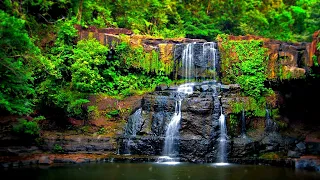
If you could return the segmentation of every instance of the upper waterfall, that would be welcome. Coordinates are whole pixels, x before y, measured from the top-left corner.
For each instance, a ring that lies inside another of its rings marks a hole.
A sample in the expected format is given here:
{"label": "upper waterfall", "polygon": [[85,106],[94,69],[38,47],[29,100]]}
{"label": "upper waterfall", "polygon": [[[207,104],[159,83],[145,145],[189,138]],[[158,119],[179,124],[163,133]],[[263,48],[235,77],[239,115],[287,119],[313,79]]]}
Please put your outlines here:
{"label": "upper waterfall", "polygon": [[193,80],[206,79],[210,79],[215,80],[217,75],[218,64],[219,56],[218,50],[217,43],[213,42],[198,43],[194,42],[193,43],[183,44],[176,44],[174,51],[174,58],[177,64],[181,65],[179,72],[178,70],[178,75],[181,79],[185,79],[186,82],[190,82]]}

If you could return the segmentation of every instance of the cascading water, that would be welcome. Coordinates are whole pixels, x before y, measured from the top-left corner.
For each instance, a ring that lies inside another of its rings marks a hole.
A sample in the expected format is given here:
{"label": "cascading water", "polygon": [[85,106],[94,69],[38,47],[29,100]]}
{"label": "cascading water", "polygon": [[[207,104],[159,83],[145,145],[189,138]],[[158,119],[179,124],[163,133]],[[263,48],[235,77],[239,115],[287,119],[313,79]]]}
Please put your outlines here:
{"label": "cascading water", "polygon": [[241,121],[242,128],[241,129],[241,135],[244,139],[246,136],[246,127],[245,112],[243,108],[242,112]]}
{"label": "cascading water", "polygon": [[225,163],[227,159],[226,158],[226,148],[227,132],[225,119],[225,115],[223,114],[222,107],[221,108],[221,114],[219,118],[220,131],[219,144],[219,149],[218,156],[219,154],[218,160],[219,158],[219,163]]}
{"label": "cascading water", "polygon": [[[180,75],[184,76],[184,78],[186,82],[191,82],[191,80],[198,77],[199,76],[206,76],[211,73],[210,78],[214,78],[212,79],[215,80],[216,68],[217,70],[216,65],[218,62],[218,50],[216,49],[217,45],[215,42],[207,42],[205,43],[191,43],[184,45],[184,47],[181,53],[182,69],[182,74]],[[176,50],[175,48],[174,55],[176,58]],[[182,45],[178,45],[179,48]]]}
{"label": "cascading water", "polygon": [[158,159],[158,163],[175,164],[179,163],[179,159],[176,156],[179,154],[178,150],[179,132],[181,116],[181,105],[182,99],[178,91],[178,98],[175,103],[175,111],[172,117],[170,122],[167,127],[165,135],[165,139],[163,151],[163,156],[159,157]]}
{"label": "cascading water", "polygon": [[193,46],[194,43],[188,43],[183,51],[182,58],[182,65],[184,69],[184,74],[186,82],[189,82],[192,78],[194,75],[194,69]]}
{"label": "cascading water", "polygon": [[[187,83],[179,86],[176,91],[178,92],[179,97],[176,101],[175,107],[175,111],[172,117],[170,122],[167,127],[165,135],[165,140],[163,152],[163,156],[158,159],[158,162],[162,162],[174,164],[177,160],[178,151],[177,146],[179,138],[179,131],[181,116],[181,103],[182,99],[180,95],[188,95],[192,94],[195,83],[191,83],[192,79],[197,79],[199,76],[215,80],[216,76],[216,64],[218,64],[218,55],[217,44],[213,42],[207,42],[205,43],[198,43],[180,44],[175,47],[174,56],[176,62],[179,62],[179,58],[181,58],[182,66],[180,73]],[[216,88],[216,84],[211,88],[214,88],[214,93],[213,97],[215,106],[214,111],[214,119],[217,121],[219,117],[220,107],[220,102]],[[224,123],[221,138],[221,143],[224,138],[224,144],[226,140],[226,134],[225,121]],[[223,153],[221,162],[225,162],[225,150]],[[220,119],[222,118],[225,119],[223,114],[221,114]],[[225,143],[221,148],[225,149]]]}
{"label": "cascading water", "polygon": [[169,156],[173,156],[177,155],[177,150],[175,146],[175,141],[178,140],[179,132],[179,125],[181,118],[181,99],[180,99],[176,101],[175,108],[175,112],[167,128],[165,136],[164,155]]}
{"label": "cascading water", "polygon": [[208,62],[207,71],[213,71],[213,80],[215,80],[216,68],[217,59],[218,59],[217,49],[215,48],[216,44],[217,43],[211,42],[207,42],[203,44],[203,59],[208,59]]}
{"label": "cascading water", "polygon": [[272,120],[270,116],[270,112],[266,107],[266,113],[265,132],[275,132],[277,129],[277,124],[273,121]]}
{"label": "cascading water", "polygon": [[125,144],[124,153],[129,155],[131,154],[130,149],[132,141],[132,138],[136,137],[137,133],[141,128],[142,122],[142,118],[141,111],[142,113],[142,108],[139,108],[138,110],[129,117],[128,122],[125,128],[125,138],[126,136],[125,142],[126,140]]}

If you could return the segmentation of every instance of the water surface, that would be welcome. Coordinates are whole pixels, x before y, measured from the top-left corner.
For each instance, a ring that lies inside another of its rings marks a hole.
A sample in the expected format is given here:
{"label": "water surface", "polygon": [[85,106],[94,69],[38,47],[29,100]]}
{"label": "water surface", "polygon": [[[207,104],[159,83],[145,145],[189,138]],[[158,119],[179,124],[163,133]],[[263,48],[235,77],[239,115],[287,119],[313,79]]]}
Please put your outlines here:
{"label": "water surface", "polygon": [[50,166],[11,169],[5,170],[0,170],[1,176],[13,179],[19,178],[36,180],[37,179],[56,180],[73,179],[77,180],[98,179],[123,180],[178,180],[193,179],[197,180],[214,179],[238,179],[249,180],[253,179],[262,180],[274,180],[278,179],[282,180],[287,179],[320,179],[320,173],[297,170],[287,168],[268,166],[239,165],[219,166],[212,164],[196,164],[182,163],[174,165],[170,165],[154,163],[98,163],[96,164],[89,164]]}

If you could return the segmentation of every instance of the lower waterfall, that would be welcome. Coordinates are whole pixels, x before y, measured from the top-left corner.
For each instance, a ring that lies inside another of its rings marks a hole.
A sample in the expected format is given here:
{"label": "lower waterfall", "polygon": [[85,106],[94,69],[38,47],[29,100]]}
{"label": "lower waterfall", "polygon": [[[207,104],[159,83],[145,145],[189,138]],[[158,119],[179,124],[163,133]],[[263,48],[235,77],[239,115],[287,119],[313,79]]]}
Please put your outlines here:
{"label": "lower waterfall", "polygon": [[175,146],[175,141],[178,140],[179,132],[179,125],[181,118],[181,101],[183,100],[178,100],[177,102],[176,100],[175,111],[175,112],[167,128],[165,136],[164,155],[169,156],[174,156],[178,154],[177,150]]}
{"label": "lower waterfall", "polygon": [[227,162],[226,153],[226,148],[227,132],[226,126],[225,115],[223,114],[222,107],[221,109],[221,114],[219,120],[220,130],[219,147],[218,157],[219,163],[225,163]]}

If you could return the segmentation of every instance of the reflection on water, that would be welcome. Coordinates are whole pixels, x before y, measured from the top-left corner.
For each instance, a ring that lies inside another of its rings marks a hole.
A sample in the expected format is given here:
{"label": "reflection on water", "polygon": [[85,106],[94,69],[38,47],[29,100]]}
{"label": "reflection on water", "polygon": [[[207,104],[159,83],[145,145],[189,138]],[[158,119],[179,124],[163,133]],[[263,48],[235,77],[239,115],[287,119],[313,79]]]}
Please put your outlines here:
{"label": "reflection on water", "polygon": [[72,179],[80,180],[85,179],[100,179],[123,180],[145,180],[143,179],[152,180],[175,180],[194,179],[198,180],[211,179],[243,179],[247,180],[254,179],[268,179],[272,180],[281,179],[320,179],[320,173],[294,170],[294,169],[278,167],[267,166],[235,165],[231,164],[224,166],[220,166],[217,164],[197,164],[181,163],[174,166],[156,163],[99,163],[97,164],[67,165],[62,166],[42,167],[27,168],[3,170],[0,171],[2,177],[10,177],[10,179],[20,178],[36,180],[37,179],[55,180]]}

